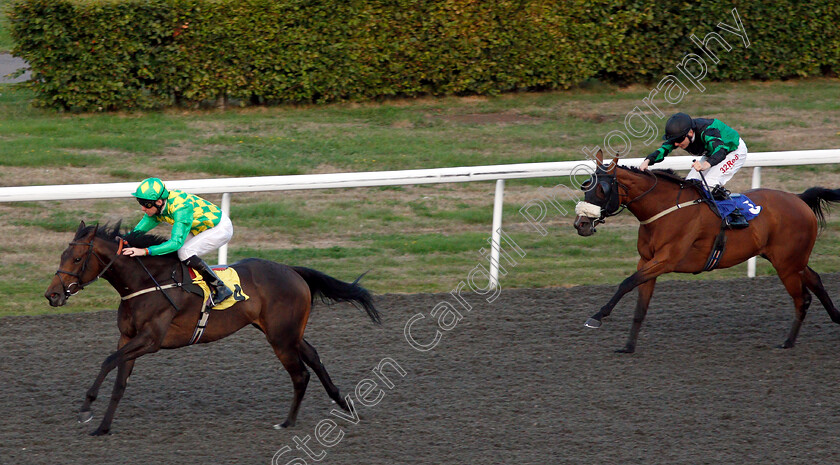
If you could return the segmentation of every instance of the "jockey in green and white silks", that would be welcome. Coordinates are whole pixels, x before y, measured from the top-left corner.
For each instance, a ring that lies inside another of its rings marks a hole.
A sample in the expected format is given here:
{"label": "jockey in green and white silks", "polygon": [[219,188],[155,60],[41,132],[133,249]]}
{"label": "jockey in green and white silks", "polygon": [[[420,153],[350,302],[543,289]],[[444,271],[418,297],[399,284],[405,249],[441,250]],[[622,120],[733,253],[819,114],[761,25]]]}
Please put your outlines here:
{"label": "jockey in green and white silks", "polygon": [[[686,179],[701,180],[701,173],[711,191],[712,196],[719,199],[729,199],[729,193],[723,187],[744,164],[748,151],[744,142],[736,131],[717,119],[697,118],[693,119],[685,113],[676,113],[667,120],[663,146],[648,155],[639,168],[645,170],[651,165],[660,162],[677,147],[702,158],[693,162],[692,167]],[[726,219],[732,228],[741,228],[749,225],[742,215],[737,209]]]}
{"label": "jockey in green and white silks", "polygon": [[658,149],[646,157],[647,164],[643,163],[643,169],[650,165],[660,162],[678,146],[693,155],[701,156],[700,160],[694,164],[686,179],[701,179],[699,172],[702,172],[709,186],[725,185],[744,164],[748,151],[744,142],[736,131],[717,119],[693,118],[684,113],[677,113],[670,118],[666,124],[666,133],[663,138],[666,142]]}
{"label": "jockey in green and white silks", "polygon": [[164,243],[144,249],[128,247],[123,253],[130,256],[161,255],[177,251],[180,260],[200,273],[214,291],[212,298],[214,306],[232,295],[232,291],[217,277],[213,271],[199,256],[216,250],[229,242],[233,234],[233,226],[228,216],[216,205],[198,196],[177,190],[167,190],[163,182],[157,178],[148,178],[141,182],[136,191],[132,195],[138,200],[144,215],[133,231],[147,232],[163,222],[172,224],[170,239]]}

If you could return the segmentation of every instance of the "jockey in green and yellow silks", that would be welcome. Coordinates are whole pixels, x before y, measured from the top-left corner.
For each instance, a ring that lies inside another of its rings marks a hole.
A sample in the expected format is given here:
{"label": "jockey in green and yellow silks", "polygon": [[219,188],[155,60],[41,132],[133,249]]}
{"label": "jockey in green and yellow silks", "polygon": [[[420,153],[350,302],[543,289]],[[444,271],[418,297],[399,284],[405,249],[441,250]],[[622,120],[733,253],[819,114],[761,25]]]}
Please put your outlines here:
{"label": "jockey in green and yellow silks", "polygon": [[177,251],[178,257],[183,263],[199,272],[213,290],[212,301],[214,306],[232,295],[232,291],[219,279],[213,271],[199,256],[213,251],[229,242],[233,234],[233,227],[229,218],[214,204],[198,196],[177,190],[168,190],[159,178],[148,178],[141,182],[133,195],[140,204],[144,215],[133,231],[147,232],[162,222],[170,223],[172,227],[170,239],[164,243],[144,249],[129,247],[123,250],[123,254],[130,256],[161,255]]}

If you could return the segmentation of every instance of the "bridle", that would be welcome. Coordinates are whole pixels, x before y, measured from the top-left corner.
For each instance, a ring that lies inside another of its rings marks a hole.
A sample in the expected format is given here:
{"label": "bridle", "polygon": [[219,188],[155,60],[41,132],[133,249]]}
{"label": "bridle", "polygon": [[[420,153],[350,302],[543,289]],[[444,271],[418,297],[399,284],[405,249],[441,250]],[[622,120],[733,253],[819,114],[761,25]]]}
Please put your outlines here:
{"label": "bridle", "polygon": [[[658,186],[658,177],[652,172],[646,170],[642,173],[653,175],[654,181],[653,186],[638,196],[624,203],[620,203],[620,194],[619,189],[623,189],[625,197],[629,197],[629,188],[622,183],[618,182],[616,174],[605,174],[598,175],[597,171],[594,175],[605,192],[607,197],[605,204],[601,209],[601,215],[592,221],[592,227],[605,223],[607,218],[620,214],[631,204],[641,199],[653,191]],[[609,180],[602,180],[605,176]]]}
{"label": "bridle", "polygon": [[[86,245],[88,248],[84,262],[79,273],[75,273],[58,269],[55,273],[61,283],[65,297],[68,298],[80,292],[87,286],[96,281],[105,274],[122,254],[123,247],[129,244],[121,237],[117,236],[118,248],[114,256],[107,264],[94,250],[93,243],[95,239],[95,234],[89,242],[70,242],[69,245]],[[165,290],[174,287],[181,287],[183,283],[178,283],[174,285],[169,285],[161,286],[139,257],[135,258],[154,283],[154,287],[137,292],[121,299],[127,300],[150,291],[156,290],[162,292],[164,296],[175,309],[178,314],[179,308]],[[104,267],[94,278],[84,283],[81,282],[91,257],[94,256]],[[66,285],[61,276],[63,274],[74,277],[78,281]]]}
{"label": "bridle", "polygon": [[[89,242],[70,242],[69,245],[86,245],[88,248],[84,262],[79,273],[75,273],[58,269],[55,273],[62,285],[63,291],[66,298],[75,295],[89,285],[96,281],[106,273],[114,263],[116,259],[121,255],[123,247],[126,243],[121,237],[117,237],[119,246],[117,251],[113,258],[107,264],[94,250],[93,243],[95,239],[95,234]],[[95,256],[96,258],[104,267],[94,278],[82,284],[82,277],[85,273],[91,256]],[[62,278],[62,274],[77,278],[77,282],[72,282],[67,286]]]}

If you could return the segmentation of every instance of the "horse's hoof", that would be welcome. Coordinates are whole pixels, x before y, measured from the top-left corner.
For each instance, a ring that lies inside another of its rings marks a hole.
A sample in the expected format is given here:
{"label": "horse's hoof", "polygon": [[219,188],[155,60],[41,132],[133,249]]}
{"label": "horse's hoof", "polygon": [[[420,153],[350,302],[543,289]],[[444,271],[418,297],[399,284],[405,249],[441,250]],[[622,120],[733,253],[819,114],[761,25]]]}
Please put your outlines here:
{"label": "horse's hoof", "polygon": [[593,318],[588,318],[585,323],[584,326],[590,328],[594,328],[596,329],[600,327],[602,323],[600,321]]}
{"label": "horse's hoof", "polygon": [[633,348],[623,347],[625,348],[617,349],[616,348],[615,353],[622,353],[631,354],[635,352],[635,349]]}
{"label": "horse's hoof", "polygon": [[273,429],[279,430],[287,428],[294,426],[294,422],[292,422],[288,420],[286,420],[281,424],[277,424],[273,425]]}
{"label": "horse's hoof", "polygon": [[109,435],[111,434],[109,429],[102,429],[100,428],[90,433],[91,436],[100,436]]}
{"label": "horse's hoof", "polygon": [[93,417],[93,415],[91,411],[83,411],[79,412],[79,423],[87,423],[91,421]]}

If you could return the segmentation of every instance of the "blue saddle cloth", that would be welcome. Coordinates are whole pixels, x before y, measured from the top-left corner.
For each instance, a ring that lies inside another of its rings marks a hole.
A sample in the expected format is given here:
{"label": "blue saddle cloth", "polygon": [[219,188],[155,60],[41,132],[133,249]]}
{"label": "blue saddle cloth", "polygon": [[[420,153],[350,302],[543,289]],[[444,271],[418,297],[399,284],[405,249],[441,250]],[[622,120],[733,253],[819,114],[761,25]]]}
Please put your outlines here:
{"label": "blue saddle cloth", "polygon": [[722,217],[726,217],[736,209],[739,209],[747,221],[754,219],[761,211],[762,207],[757,205],[750,199],[747,196],[739,194],[731,194],[730,200],[715,201]]}

